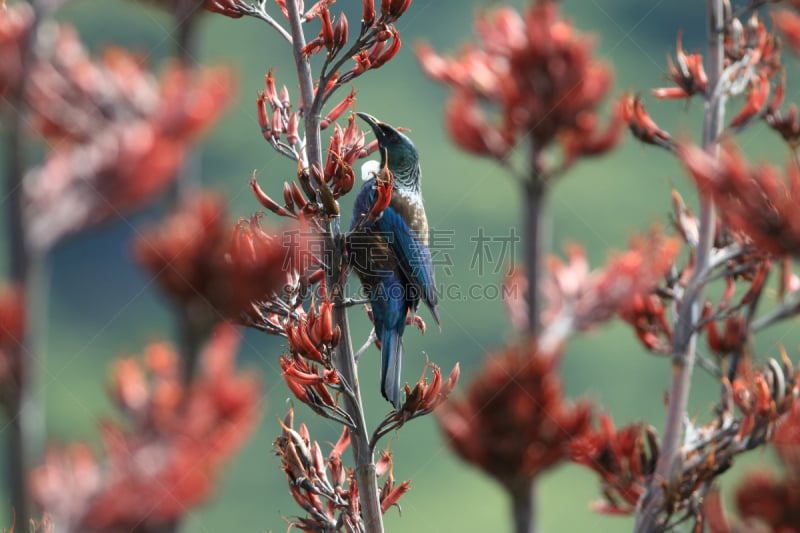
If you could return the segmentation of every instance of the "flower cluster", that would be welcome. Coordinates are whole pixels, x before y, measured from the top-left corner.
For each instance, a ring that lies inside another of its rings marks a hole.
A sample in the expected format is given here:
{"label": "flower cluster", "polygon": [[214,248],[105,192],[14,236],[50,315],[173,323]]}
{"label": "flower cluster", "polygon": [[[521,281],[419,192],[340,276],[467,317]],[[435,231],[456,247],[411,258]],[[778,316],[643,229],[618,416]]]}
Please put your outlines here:
{"label": "flower cluster", "polygon": [[[355,183],[355,173],[352,166],[357,159],[365,157],[377,150],[377,142],[365,143],[365,133],[359,129],[355,121],[355,115],[350,116],[345,128],[334,122],[338,115],[330,114],[325,120],[333,124],[333,132],[330,139],[328,155],[323,168],[312,167],[310,171],[298,162],[297,177],[296,182],[284,182],[283,193],[284,204],[280,205],[269,196],[259,185],[254,174],[251,180],[251,188],[256,198],[263,207],[282,217],[309,219],[314,224],[316,215],[337,215],[339,211],[337,199],[351,191]],[[273,140],[281,151],[281,142]],[[259,110],[259,118],[263,114]]]}
{"label": "flower cluster", "polygon": [[88,531],[152,530],[173,522],[210,496],[220,467],[243,443],[256,425],[261,392],[258,378],[235,373],[235,356],[238,345],[238,333],[230,326],[220,326],[202,354],[203,373],[187,388],[181,384],[178,357],[172,349],[160,343],[150,344],[145,353],[146,370],[134,359],[122,359],[117,364],[112,377],[111,396],[128,423],[126,428],[109,421],[102,426],[106,458],[101,463],[84,444],[76,444],[68,448],[50,448],[44,463],[32,472],[31,486],[35,499],[59,526],[59,531]]}
{"label": "flower cluster", "polygon": [[[463,149],[474,154],[504,159],[523,137],[529,137],[537,153],[558,142],[564,151],[564,167],[580,156],[604,153],[616,144],[619,131],[617,119],[606,129],[600,127],[597,112],[598,103],[607,95],[611,81],[610,69],[592,56],[593,40],[578,33],[560,16],[558,4],[550,0],[537,0],[522,15],[511,8],[499,8],[491,15],[479,14],[475,29],[481,41],[478,46],[467,47],[458,59],[442,58],[425,45],[418,48],[419,59],[427,75],[452,87],[454,92],[447,106],[446,119],[451,138]],[[490,119],[481,108],[481,101],[496,105],[497,120]]]}
{"label": "flower cluster", "polygon": [[548,265],[550,276],[544,283],[544,288],[549,304],[543,315],[543,321],[547,330],[551,330],[558,339],[564,339],[569,332],[589,330],[619,314],[628,322],[635,324],[640,322],[641,304],[658,285],[672,266],[680,249],[680,242],[674,238],[668,238],[656,230],[646,237],[632,239],[629,250],[611,258],[603,269],[591,272],[583,250],[575,245],[568,249],[569,263],[564,263],[556,258],[551,258]]}
{"label": "flower cluster", "polygon": [[755,118],[762,117],[766,109],[775,76],[782,79],[783,69],[780,62],[780,45],[778,39],[772,34],[767,32],[765,25],[755,14],[744,25],[737,19],[733,19],[730,24],[725,49],[725,68],[717,91],[723,95],[734,95],[747,90],[746,101],[736,116],[731,119],[729,126],[733,128],[741,127]]}
{"label": "flower cluster", "polygon": [[775,167],[768,165],[752,167],[732,143],[725,143],[716,159],[698,147],[686,146],[679,147],[679,155],[684,165],[703,193],[712,196],[719,208],[720,215],[728,227],[747,243],[751,242],[762,250],[779,255],[789,255],[800,258],[800,221],[794,216],[800,182],[800,171],[795,164],[787,164],[787,180],[783,179]]}
{"label": "flower cluster", "polygon": [[[800,457],[797,452],[800,447],[800,404],[796,400],[796,376],[793,383],[775,383],[774,378],[781,379],[782,373],[789,369],[785,360],[780,375],[778,364],[771,360],[772,371],[754,374],[752,381],[760,383],[748,391],[756,394],[745,393],[742,400],[749,411],[759,410],[765,415],[771,410],[770,419],[785,413],[774,424],[772,441],[782,465],[783,476],[779,477],[766,470],[758,470],[748,473],[736,491],[735,500],[737,510],[742,519],[741,523],[731,523],[723,510],[718,493],[714,493],[707,497],[704,509],[711,533],[742,533],[746,531],[783,532],[795,531],[800,520]],[[789,392],[782,398],[776,397],[778,391]],[[759,402],[763,407],[757,408]]]}
{"label": "flower cluster", "polygon": [[440,426],[453,450],[467,462],[482,469],[513,493],[525,486],[546,469],[569,457],[571,440],[589,429],[592,409],[587,401],[570,406],[564,399],[556,367],[560,358],[559,353],[542,353],[532,343],[521,347],[516,345],[507,347],[500,353],[488,355],[483,368],[469,386],[465,397],[452,400],[441,407],[438,412]]}
{"label": "flower cluster", "polygon": [[[286,474],[290,492],[297,503],[309,516],[293,518],[290,524],[305,531],[364,532],[364,527],[359,506],[357,478],[353,470],[344,467],[341,458],[350,442],[349,432],[346,428],[326,459],[318,442],[311,440],[307,426],[302,423],[296,431],[293,426],[294,414],[291,409],[281,424],[283,430],[274,445],[281,462],[281,466]],[[397,503],[402,495],[410,488],[409,480],[396,485],[392,471],[391,457],[386,451],[376,465],[377,479],[386,476],[380,487],[380,497],[381,512],[385,512]]]}
{"label": "flower cluster", "polygon": [[273,73],[270,69],[265,77],[265,90],[258,93],[257,98],[257,118],[264,138],[272,143],[280,142],[281,137],[285,132],[289,149],[293,148],[299,142],[298,129],[298,115],[296,111],[292,111],[288,88],[284,84],[278,95]]}
{"label": "flower cluster", "polygon": [[[400,33],[393,24],[410,6],[412,0],[381,0],[380,12],[376,14],[374,0],[363,0],[361,31],[354,46],[348,51],[355,62],[354,66],[340,76],[336,72],[324,92],[328,95],[333,85],[339,86],[372,69],[377,69],[396,56],[401,47]],[[327,5],[334,3],[323,0],[315,4],[304,16],[304,20],[310,20],[316,16],[320,18],[321,30],[318,36],[308,42],[303,51],[307,55],[315,54],[324,49],[327,57],[332,57],[344,49],[348,41],[349,25],[344,12],[340,13],[334,23]],[[285,0],[281,0],[278,5],[285,4]],[[282,6],[285,15],[287,9]]]}
{"label": "flower cluster", "polygon": [[654,428],[640,424],[634,424],[616,430],[610,417],[604,414],[600,419],[600,427],[581,434],[571,443],[571,460],[596,472],[601,477],[602,491],[606,501],[599,502],[594,506],[597,511],[610,514],[628,514],[634,510],[640,497],[644,492],[647,479],[655,470],[655,463],[658,457],[658,448]]}
{"label": "flower cluster", "polygon": [[333,327],[332,312],[332,304],[328,301],[323,301],[318,306],[312,301],[308,312],[298,306],[293,315],[284,319],[284,333],[288,342],[289,352],[280,358],[280,364],[283,377],[289,388],[296,397],[317,412],[326,416],[341,417],[350,422],[327,387],[332,387],[335,393],[345,386],[340,380],[339,374],[333,365],[332,352],[339,342],[341,335],[341,331],[338,326]]}
{"label": "flower cluster", "polygon": [[[737,17],[729,20],[725,32],[724,69],[716,87],[710,87],[701,54],[696,52],[689,54],[683,49],[680,33],[677,39],[675,61],[668,55],[668,77],[676,86],[653,89],[652,94],[659,99],[689,98],[698,94],[707,100],[718,99],[724,100],[742,94],[746,94],[745,102],[729,123],[729,127],[735,130],[740,129],[756,119],[763,118],[784,137],[790,133],[792,117],[781,117],[777,112],[783,99],[783,69],[780,63],[780,47],[778,39],[768,31],[762,20],[755,14],[744,24]],[[646,112],[640,98],[624,95],[622,107],[624,118],[634,136],[644,142],[672,150],[674,146],[669,133],[659,128]],[[773,99],[769,97],[774,88]],[[781,18],[776,17],[776,25]]]}
{"label": "flower cluster", "polygon": [[[703,426],[689,425],[681,451],[681,468],[676,470],[674,479],[664,480],[667,499],[666,510],[678,520],[683,520],[682,513],[700,523],[704,520],[703,513],[712,510],[715,514],[704,517],[710,524],[721,524],[720,510],[706,507],[705,511],[694,503],[696,497],[703,494],[718,475],[729,468],[737,455],[762,445],[775,433],[776,442],[783,431],[785,442],[796,445],[797,429],[792,427],[791,416],[797,412],[798,378],[784,353],[782,363],[771,358],[764,368],[756,370],[745,368],[731,385],[724,379],[723,400],[714,419]],[[659,454],[659,445],[653,428],[634,425],[615,430],[609,417],[601,417],[601,428],[581,434],[572,442],[572,459],[600,474],[605,501],[596,506],[599,512],[626,514],[634,511],[650,476],[654,473]],[[747,493],[747,498],[740,497],[740,509],[758,509],[750,514],[772,517],[776,514],[759,515],[766,505],[778,509],[789,502],[779,498],[773,499],[762,478],[760,482],[740,490],[740,494]],[[719,533],[733,531],[712,526],[712,531]],[[753,489],[760,486],[760,495]],[[773,531],[783,531],[776,526]]]}
{"label": "flower cluster", "polygon": [[654,89],[653,93],[656,98],[662,99],[685,98],[698,94],[705,95],[708,89],[708,78],[703,65],[701,54],[697,53],[688,54],[683,50],[680,33],[676,42],[675,62],[668,56],[668,65],[669,77],[678,87],[660,88]]}
{"label": "flower cluster", "polygon": [[188,200],[159,227],[144,232],[135,242],[134,250],[137,261],[147,270],[175,303],[196,316],[197,321],[210,327],[221,319],[258,314],[256,303],[272,300],[297,284],[307,258],[306,240],[300,228],[285,228],[281,231],[269,233],[261,226],[258,216],[238,223],[232,234],[223,201],[217,196],[208,194]]}
{"label": "flower cluster", "polygon": [[[721,356],[732,354],[740,354],[744,352],[747,340],[749,324],[741,310],[746,310],[758,300],[766,282],[768,276],[772,269],[772,261],[767,257],[757,255],[740,257],[726,265],[726,270],[729,274],[726,278],[724,291],[715,309],[708,300],[704,306],[702,318],[705,323],[708,345],[712,353]],[[741,278],[750,284],[747,290],[737,303],[732,302],[736,286],[737,278]],[[718,324],[721,320],[724,324],[721,332]]]}
{"label": "flower cluster", "polygon": [[93,61],[87,54],[72,27],[61,25],[32,68],[25,95],[33,113],[32,122],[37,133],[54,145],[47,159],[25,177],[26,213],[29,231],[28,239],[35,248],[46,249],[65,236],[102,221],[121,216],[144,205],[173,180],[190,144],[219,117],[233,90],[231,76],[224,70],[191,72],[176,66],[168,67],[159,80],[154,79],[137,57],[118,49],[108,49],[100,61]]}

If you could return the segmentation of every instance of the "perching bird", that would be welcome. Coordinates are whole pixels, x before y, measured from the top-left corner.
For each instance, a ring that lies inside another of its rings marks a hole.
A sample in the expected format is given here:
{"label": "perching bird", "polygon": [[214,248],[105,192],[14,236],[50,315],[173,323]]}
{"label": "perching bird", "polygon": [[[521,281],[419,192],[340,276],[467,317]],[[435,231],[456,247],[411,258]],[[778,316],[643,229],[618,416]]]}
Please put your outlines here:
{"label": "perching bird", "polygon": [[379,173],[364,183],[356,198],[348,243],[351,266],[358,276],[367,294],[371,306],[375,333],[381,344],[381,390],[384,397],[399,410],[400,402],[402,339],[408,313],[416,313],[420,300],[428,306],[436,323],[440,324],[437,308],[437,298],[431,254],[428,245],[428,225],[421,194],[419,156],[416,148],[409,138],[392,127],[365,113],[357,113],[369,125],[376,136],[381,156],[381,169],[387,169],[395,178],[389,206],[376,218],[373,209],[381,179],[387,178]]}

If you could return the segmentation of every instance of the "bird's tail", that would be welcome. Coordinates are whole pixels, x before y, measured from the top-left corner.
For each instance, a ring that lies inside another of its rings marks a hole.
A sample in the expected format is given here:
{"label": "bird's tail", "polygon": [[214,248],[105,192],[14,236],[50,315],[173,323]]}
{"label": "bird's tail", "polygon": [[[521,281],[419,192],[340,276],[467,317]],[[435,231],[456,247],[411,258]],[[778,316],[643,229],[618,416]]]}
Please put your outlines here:
{"label": "bird's tail", "polygon": [[394,330],[385,330],[382,336],[381,363],[381,391],[383,396],[394,405],[395,409],[400,409],[401,405],[400,397],[401,377],[402,339],[401,332]]}

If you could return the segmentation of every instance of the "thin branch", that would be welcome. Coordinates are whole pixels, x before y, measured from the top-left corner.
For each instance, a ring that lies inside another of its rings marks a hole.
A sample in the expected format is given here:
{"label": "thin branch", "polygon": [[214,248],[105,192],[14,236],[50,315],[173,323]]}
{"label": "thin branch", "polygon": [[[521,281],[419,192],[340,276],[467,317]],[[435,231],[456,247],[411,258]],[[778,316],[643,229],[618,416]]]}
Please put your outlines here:
{"label": "thin branch", "polygon": [[[328,57],[323,66],[322,74],[320,78],[319,87],[327,87],[327,85],[333,77],[344,64],[348,60],[359,53],[375,36],[377,25],[373,28],[362,28],[362,31],[352,46],[344,53],[338,52],[339,59],[331,65],[331,61],[335,56]],[[353,77],[341,76],[328,91],[322,90],[317,94],[311,108],[317,112],[321,113],[322,108],[333,93],[342,86],[353,79]]]}
{"label": "thin branch", "polygon": [[359,361],[361,356],[365,353],[368,348],[374,344],[377,339],[374,328],[373,328],[370,333],[366,341],[359,350],[355,352],[354,357],[357,363]]}
{"label": "thin branch", "polygon": [[800,290],[787,294],[786,301],[782,305],[772,310],[767,314],[752,322],[751,331],[755,333],[785,319],[796,315],[800,309]]}
{"label": "thin branch", "polygon": [[336,304],[337,307],[350,307],[362,305],[369,303],[369,299],[365,298],[361,299],[351,298],[347,297],[349,298],[345,298]]}
{"label": "thin branch", "polygon": [[267,13],[266,8],[267,1],[263,0],[259,0],[258,6],[250,6],[251,10],[247,14],[252,17],[257,18],[265,22],[272,27],[291,45],[293,41],[292,35],[271,16]]}
{"label": "thin branch", "polygon": [[[661,451],[656,467],[656,471],[649,481],[648,487],[638,504],[635,529],[636,533],[647,533],[663,530],[666,523],[663,515],[666,499],[666,492],[679,481],[683,471],[683,457],[681,447],[681,437],[683,433],[683,422],[687,407],[695,358],[696,332],[695,325],[700,316],[705,274],[710,263],[715,230],[715,210],[711,198],[701,196],[699,216],[699,238],[693,275],[679,305],[672,349],[672,382],[670,387],[668,411]],[[709,86],[717,88],[724,63],[724,29],[725,19],[723,0],[707,0],[708,28],[708,67]],[[720,97],[712,96],[706,101],[703,134],[703,148],[714,155],[718,153],[717,140],[723,128],[724,105]]]}
{"label": "thin branch", "polygon": [[[306,103],[315,101],[314,81],[308,57],[303,52],[306,42],[302,27],[301,15],[295,0],[287,0],[286,4],[289,16],[292,49],[300,87],[302,101]],[[305,108],[304,114],[306,145],[306,154],[309,166],[321,168],[322,163],[319,118],[318,113],[310,112],[312,108]]]}

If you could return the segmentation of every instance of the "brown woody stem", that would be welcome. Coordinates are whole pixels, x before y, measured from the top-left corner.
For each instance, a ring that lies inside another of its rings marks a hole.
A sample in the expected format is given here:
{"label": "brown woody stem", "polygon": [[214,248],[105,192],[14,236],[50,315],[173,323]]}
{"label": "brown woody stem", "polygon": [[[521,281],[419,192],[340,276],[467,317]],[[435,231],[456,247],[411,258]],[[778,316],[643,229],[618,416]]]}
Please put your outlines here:
{"label": "brown woody stem", "polygon": [[[361,512],[365,530],[371,533],[383,533],[382,516],[373,454],[369,444],[369,435],[364,415],[346,307],[340,305],[344,300],[344,291],[341,284],[343,278],[341,269],[343,254],[341,234],[338,215],[327,222],[326,257],[330,267],[326,275],[335,306],[333,310],[334,327],[338,325],[342,333],[341,339],[334,353],[334,364],[341,377],[350,387],[352,394],[344,397],[344,409],[357,426],[350,433]],[[306,143],[306,153],[309,167],[322,168],[320,117],[319,109],[314,107],[314,84],[309,61],[302,51],[306,43],[301,24],[301,17],[296,0],[290,0],[286,2],[289,19],[293,51],[302,98],[305,107],[304,120]]]}
{"label": "brown woody stem", "polygon": [[[173,308],[176,325],[179,350],[181,357],[184,384],[188,386],[194,377],[201,347],[209,332],[209,325],[204,313],[185,305],[178,305]],[[174,19],[176,41],[175,54],[182,68],[189,69],[196,67],[198,63],[196,58],[197,44],[198,10],[203,8],[193,0],[176,0],[172,14]],[[196,180],[197,159],[195,153],[189,153],[178,173],[168,193],[167,210],[174,210],[188,198]]]}
{"label": "brown woody stem", "polygon": [[[546,185],[541,175],[539,161],[539,152],[534,141],[531,145],[530,174],[527,180],[522,181],[524,197],[523,216],[523,233],[522,238],[525,248],[525,269],[527,280],[528,321],[527,330],[521,339],[523,343],[538,341],[541,331],[540,275],[542,256],[544,249],[542,232],[546,191]],[[531,533],[536,530],[535,479],[511,489],[513,516],[516,533]]]}
{"label": "brown woody stem", "polygon": [[530,180],[524,183],[524,231],[523,240],[525,248],[525,263],[528,285],[527,291],[528,311],[528,336],[534,339],[538,337],[541,330],[539,289],[540,273],[543,247],[542,242],[542,234],[543,212],[546,188],[534,171],[534,174]]}
{"label": "brown woody stem", "polygon": [[[27,167],[27,141],[25,123],[28,107],[26,99],[27,82],[35,59],[35,47],[44,7],[41,2],[33,0],[31,4],[33,17],[29,31],[22,44],[20,52],[21,68],[19,83],[9,96],[10,111],[7,149],[5,195],[6,229],[6,242],[10,282],[25,292],[26,309],[30,308],[31,253],[26,238],[24,214],[23,180]],[[15,515],[24,525],[30,516],[27,471],[31,467],[34,453],[39,447],[40,432],[36,426],[36,402],[33,389],[36,361],[30,345],[32,320],[25,320],[25,330],[10,357],[18,362],[18,382],[15,387],[10,387],[7,399],[8,428],[6,492]],[[32,314],[26,311],[29,319]]]}
{"label": "brown woody stem", "polygon": [[535,519],[535,479],[529,482],[525,482],[514,488],[510,489],[509,493],[511,497],[512,513],[515,533],[535,533],[536,529]]}
{"label": "brown woody stem", "polygon": [[[679,482],[683,469],[683,457],[680,443],[683,432],[683,422],[686,416],[693,367],[695,362],[696,324],[700,316],[704,285],[709,266],[715,231],[715,209],[711,198],[701,196],[699,216],[699,240],[695,253],[694,272],[679,305],[672,348],[672,380],[670,388],[667,418],[665,426],[661,452],[653,475],[637,509],[635,533],[646,533],[664,531],[669,512],[665,507],[667,492]],[[703,149],[714,155],[718,155],[718,139],[723,127],[724,106],[722,100],[714,94],[723,69],[724,51],[724,13],[723,0],[707,0],[708,20],[708,81],[709,93],[705,105],[703,135]]]}

